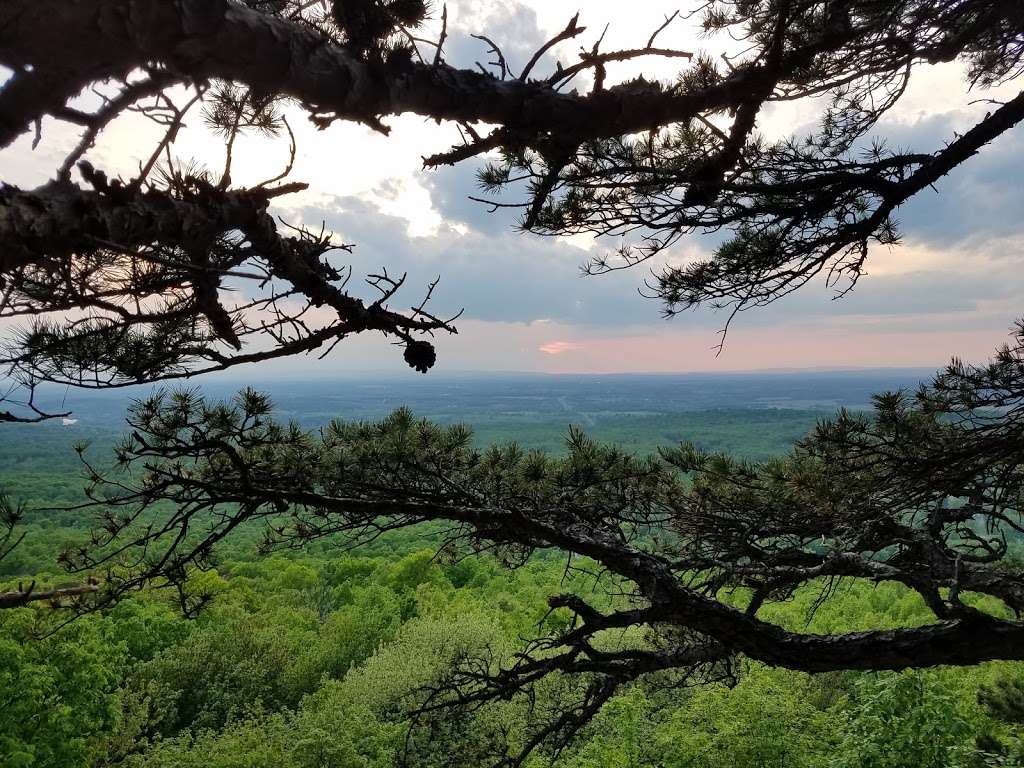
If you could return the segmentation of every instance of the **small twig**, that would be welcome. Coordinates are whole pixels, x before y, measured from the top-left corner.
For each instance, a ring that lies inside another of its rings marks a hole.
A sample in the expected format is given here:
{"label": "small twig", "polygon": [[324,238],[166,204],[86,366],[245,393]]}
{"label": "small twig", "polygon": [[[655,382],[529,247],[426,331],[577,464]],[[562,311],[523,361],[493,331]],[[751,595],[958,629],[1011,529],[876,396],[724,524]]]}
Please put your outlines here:
{"label": "small twig", "polygon": [[448,35],[447,29],[448,19],[448,13],[446,2],[443,7],[442,18],[442,26],[438,41],[436,45],[436,50],[433,64],[436,68],[442,61],[443,57],[443,47]]}
{"label": "small twig", "polygon": [[[294,133],[289,124],[286,117],[282,115],[281,120],[288,133],[290,141],[290,152],[289,159],[285,168],[280,174],[255,186],[261,189],[266,187],[289,176],[293,168],[296,157],[297,145]],[[277,193],[281,195],[287,193]]]}
{"label": "small twig", "polygon": [[[496,56],[497,60],[493,62],[489,62],[491,66],[499,67],[501,74],[501,79],[504,80],[508,77],[514,77],[508,65],[505,57],[497,44],[485,35],[470,35],[475,39],[481,40],[490,46],[489,52]],[[486,72],[485,68],[477,61],[477,65],[481,70]]]}
{"label": "small twig", "polygon": [[136,179],[131,182],[130,187],[136,189],[141,186],[149,175],[159,158],[161,152],[167,152],[169,158],[169,148],[176,138],[179,131],[183,124],[184,118],[190,109],[205,96],[206,86],[197,89],[196,95],[180,110],[175,109],[176,113],[162,139],[146,163],[142,166]]}
{"label": "small twig", "polygon": [[679,11],[677,10],[666,18],[665,22],[654,31],[648,41],[646,48],[650,49],[653,48],[657,36],[675,20],[679,16]]}
{"label": "small twig", "polygon": [[518,79],[525,82],[530,72],[544,54],[554,46],[561,42],[575,37],[585,31],[586,27],[578,26],[579,12],[572,17],[564,30],[540,47],[534,54],[520,75]]}

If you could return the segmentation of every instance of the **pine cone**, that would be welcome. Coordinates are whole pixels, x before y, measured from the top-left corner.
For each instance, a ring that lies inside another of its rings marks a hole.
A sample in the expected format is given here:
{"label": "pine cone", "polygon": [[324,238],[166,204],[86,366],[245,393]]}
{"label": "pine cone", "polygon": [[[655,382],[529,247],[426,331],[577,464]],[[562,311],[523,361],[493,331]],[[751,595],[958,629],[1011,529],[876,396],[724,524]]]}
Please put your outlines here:
{"label": "pine cone", "polygon": [[422,373],[426,373],[436,363],[436,352],[433,346],[429,342],[423,341],[411,341],[407,344],[404,354],[404,358],[409,366]]}

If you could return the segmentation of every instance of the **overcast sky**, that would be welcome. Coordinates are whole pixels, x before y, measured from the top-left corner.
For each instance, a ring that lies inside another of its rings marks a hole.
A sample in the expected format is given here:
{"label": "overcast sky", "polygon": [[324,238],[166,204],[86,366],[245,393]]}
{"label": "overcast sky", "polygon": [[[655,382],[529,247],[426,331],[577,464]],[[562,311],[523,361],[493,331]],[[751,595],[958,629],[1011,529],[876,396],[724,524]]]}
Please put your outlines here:
{"label": "overcast sky", "polygon": [[[446,148],[458,140],[454,128],[410,116],[387,120],[393,135],[384,138],[361,126],[341,123],[319,133],[297,112],[290,119],[300,143],[293,179],[310,183],[310,190],[285,200],[278,212],[289,222],[319,226],[322,221],[344,241],[357,244],[351,262],[357,276],[380,268],[409,273],[405,304],[415,303],[427,282],[441,276],[432,307],[439,315],[465,308],[457,336],[438,340],[439,370],[505,370],[561,372],[712,371],[854,366],[939,366],[953,355],[981,361],[1003,340],[1019,312],[1024,278],[1024,133],[1020,129],[1001,138],[929,193],[920,196],[898,212],[906,242],[899,249],[875,248],[860,286],[839,302],[821,279],[767,310],[746,313],[735,323],[723,353],[715,358],[716,331],[725,319],[707,310],[663,321],[658,303],[640,296],[646,268],[599,277],[580,277],[580,266],[591,254],[615,247],[616,241],[542,239],[515,232],[513,216],[494,214],[466,197],[476,193],[473,162],[435,172],[422,171],[421,157]],[[579,4],[561,0],[449,2],[449,61],[468,66],[489,60],[485,46],[468,35],[481,32],[501,43],[513,69],[519,68],[542,41],[563,27]],[[930,152],[971,125],[987,106],[968,102],[991,94],[968,93],[956,65],[920,71],[899,106],[878,129],[897,146]],[[619,2],[589,0],[581,17],[588,46],[609,22],[605,48],[639,46],[677,4],[652,0],[632,4],[626,17]],[[4,180],[31,187],[48,179],[75,135],[70,128],[47,123],[41,145],[33,152],[27,136],[0,155]],[[289,361],[285,370],[404,370],[401,355],[378,336],[348,340],[326,361]],[[129,173],[152,148],[154,130],[131,117],[116,123],[90,157],[101,167]],[[250,139],[236,148],[235,182],[246,185],[276,175],[287,158],[287,142]],[[758,126],[769,137],[813,128],[815,104],[802,104],[769,111]],[[177,154],[218,167],[224,149],[196,120],[177,146]],[[725,41],[698,38],[685,23],[666,30],[659,44],[720,54]],[[612,81],[640,73],[671,79],[681,63],[646,61],[612,70]],[[710,243],[693,237],[668,256],[677,262],[703,253]],[[557,57],[572,62],[579,43],[567,43]]]}

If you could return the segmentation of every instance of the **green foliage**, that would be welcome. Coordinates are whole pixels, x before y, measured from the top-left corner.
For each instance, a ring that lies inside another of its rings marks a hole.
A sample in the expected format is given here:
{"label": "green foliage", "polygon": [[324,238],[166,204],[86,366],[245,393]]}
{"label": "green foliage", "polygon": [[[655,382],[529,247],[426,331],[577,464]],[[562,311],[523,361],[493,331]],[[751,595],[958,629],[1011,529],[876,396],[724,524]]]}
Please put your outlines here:
{"label": "green foliage", "polygon": [[84,768],[95,764],[103,753],[102,739],[118,727],[121,707],[118,689],[126,657],[125,646],[111,624],[97,617],[88,617],[76,622],[58,634],[43,638],[36,636],[40,627],[34,611],[27,609],[0,611],[0,754],[4,768]]}
{"label": "green foliage", "polygon": [[[131,768],[390,768],[400,754],[423,766],[473,766],[503,738],[518,744],[530,713],[515,702],[485,706],[467,721],[452,721],[407,741],[407,713],[421,691],[464,654],[486,649],[495,660],[507,659],[537,627],[544,596],[561,591],[564,562],[537,557],[520,570],[509,572],[483,556],[447,563],[422,550],[403,556],[296,557],[222,563],[220,591],[212,606],[191,622],[181,618],[159,593],[137,595],[102,616],[85,617],[44,640],[33,636],[46,610],[21,609],[0,613],[0,695],[11,703],[0,717],[4,766],[100,766],[115,760]],[[531,768],[756,768],[780,765],[795,768],[938,766],[1014,765],[1021,753],[1015,702],[1024,677],[1017,664],[991,664],[978,669],[874,675],[854,674],[805,675],[748,663],[739,670],[737,684],[665,690],[655,681],[636,683],[615,695],[569,749],[557,757],[540,752],[531,757]],[[815,629],[913,623],[924,611],[902,588],[850,585],[819,607],[810,626]],[[802,590],[791,602],[769,606],[781,624],[805,625],[818,591]],[[539,709],[571,693],[555,679],[538,693]],[[587,593],[585,580],[576,576],[572,587]]]}
{"label": "green foliage", "polygon": [[657,740],[657,730],[652,717],[656,714],[653,702],[637,687],[615,698],[606,705],[592,727],[590,737],[578,751],[566,760],[566,768],[637,768],[641,766],[655,764],[666,756]]}
{"label": "green foliage", "polygon": [[658,744],[654,751],[663,753],[665,765],[674,768],[758,768],[762,766],[784,766],[796,768],[825,765],[835,746],[837,720],[836,711],[820,706],[819,680],[810,676],[753,666],[735,687],[713,686],[697,690],[657,733]]}
{"label": "green foliage", "polygon": [[[217,595],[196,620],[186,620],[161,590],[144,591],[99,615],[87,616],[46,637],[48,608],[0,611],[0,766],[16,768],[97,768],[114,764],[140,768],[391,768],[401,756],[415,766],[476,766],[503,743],[520,748],[532,717],[577,692],[571,680],[555,677],[537,689],[533,711],[521,701],[491,703],[468,716],[409,731],[408,713],[429,686],[466,654],[486,652],[495,664],[508,661],[526,638],[568,621],[564,611],[545,616],[547,596],[572,590],[603,611],[616,600],[584,573],[566,573],[563,558],[539,553],[513,571],[488,554],[456,559],[437,551],[437,528],[390,532],[357,551],[341,556],[328,539],[304,550],[252,559],[259,528],[235,530],[219,552],[215,569],[194,574],[187,589]],[[989,664],[978,668],[875,675],[836,673],[813,676],[743,662],[734,683],[675,688],[645,678],[620,690],[560,755],[538,750],[526,763],[529,768],[872,768],[1018,766],[1024,757],[1024,672],[1019,664]],[[920,624],[930,618],[921,598],[899,585],[813,582],[783,602],[768,602],[759,615],[784,627],[823,633]],[[500,482],[510,474],[539,487],[552,472],[585,474],[595,462],[626,462],[625,451],[603,448],[574,431],[560,459],[543,459],[525,446],[480,452],[476,471]],[[7,571],[51,580],[57,541],[81,535],[84,521],[59,516],[37,519]],[[400,433],[422,450],[474,451],[464,430],[429,428],[399,412],[360,462],[398,459],[409,445],[387,442]],[[686,416],[690,423],[710,426],[697,446],[672,455],[680,464],[725,460],[713,452],[743,440],[744,415],[723,413]],[[746,421],[752,455],[802,429],[787,415],[771,414],[754,426]],[[41,470],[54,446],[43,444],[38,457],[5,474],[5,482],[45,495]],[[327,435],[342,444],[345,431],[372,429],[369,425],[337,424]],[[54,499],[66,494],[62,480],[53,480]],[[742,461],[718,468],[742,473]],[[635,432],[621,443],[649,439]]]}
{"label": "green foliage", "polygon": [[834,764],[837,768],[954,768],[973,765],[976,756],[971,739],[973,729],[965,711],[964,703],[934,674],[910,671],[901,673],[864,677],[856,683],[853,707],[847,717],[845,736],[840,753]]}

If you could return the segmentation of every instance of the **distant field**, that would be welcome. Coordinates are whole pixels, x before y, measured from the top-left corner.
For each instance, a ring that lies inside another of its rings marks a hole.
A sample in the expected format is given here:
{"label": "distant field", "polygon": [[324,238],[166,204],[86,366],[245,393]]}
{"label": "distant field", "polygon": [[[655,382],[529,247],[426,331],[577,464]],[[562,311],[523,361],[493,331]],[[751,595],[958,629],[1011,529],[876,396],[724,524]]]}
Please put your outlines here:
{"label": "distant field", "polygon": [[[914,386],[925,373],[920,371],[858,371],[848,372],[729,375],[593,376],[493,375],[429,376],[412,379],[344,378],[288,382],[270,381],[253,385],[270,393],[280,418],[292,419],[311,430],[333,419],[377,419],[406,404],[418,415],[444,424],[463,423],[473,427],[478,445],[514,441],[525,447],[561,452],[569,425],[579,426],[592,436],[638,452],[648,452],[686,440],[705,448],[757,459],[785,452],[820,419],[833,414],[838,407],[866,408],[874,392]],[[124,414],[132,398],[146,395],[148,390],[135,393],[60,393],[60,400],[80,421],[69,428],[53,422],[34,425],[5,425],[0,428],[0,484],[10,495],[36,503],[63,504],[80,499],[81,466],[72,447],[79,442],[89,443],[89,455],[103,462],[124,428]],[[212,399],[226,399],[245,384],[237,381],[215,381],[203,387]]]}
{"label": "distant field", "polygon": [[[443,424],[463,421],[473,427],[477,445],[516,442],[522,446],[561,453],[570,424],[580,427],[596,439],[614,443],[637,453],[651,452],[686,440],[706,449],[728,452],[754,460],[785,452],[821,418],[830,415],[831,411],[740,408],[680,412],[654,415],[589,414],[586,419],[572,413],[553,415],[476,414],[473,419],[457,419],[448,414],[434,415]],[[115,422],[98,426],[63,427],[58,424],[4,426],[5,438],[0,444],[0,488],[12,496],[39,504],[67,504],[81,499],[82,466],[74,449],[75,443],[87,443],[87,454],[102,464],[110,459],[112,447],[123,431]]]}
{"label": "distant field", "polygon": [[[377,418],[404,404],[423,416],[448,421],[458,418],[476,424],[486,419],[509,419],[526,422],[572,419],[583,424],[602,416],[639,416],[714,409],[767,408],[831,411],[838,407],[867,407],[872,393],[917,385],[930,371],[906,369],[755,374],[614,375],[467,374],[459,376],[443,373],[384,378],[323,376],[298,380],[251,380],[208,377],[202,380],[202,391],[221,400],[247,385],[270,394],[280,412],[312,426],[334,417]],[[148,395],[152,387],[110,392],[52,391],[45,398],[44,407],[71,409],[82,426],[118,425],[130,399]]]}
{"label": "distant field", "polygon": [[[707,449],[721,451],[756,460],[784,452],[831,410],[803,410],[747,407],[680,411],[655,415],[605,411],[551,411],[511,412],[479,406],[462,418],[441,407],[430,413],[431,402],[419,401],[420,412],[444,423],[463,421],[473,427],[478,446],[516,441],[520,446],[562,453],[569,424],[579,426],[596,439],[612,442],[636,453],[646,453],[686,440]],[[52,564],[62,546],[81,539],[94,522],[92,513],[58,509],[85,501],[83,467],[74,449],[76,443],[87,443],[88,458],[101,467],[112,460],[112,448],[124,429],[118,416],[97,424],[87,418],[73,428],[54,423],[35,425],[7,425],[2,428],[5,439],[0,442],[0,489],[14,499],[26,503],[31,510],[23,530],[28,534],[19,549],[0,563],[0,576],[31,575],[44,564]],[[431,525],[401,534],[403,551],[438,545],[437,531]],[[246,551],[255,535],[252,531],[227,543],[222,551]],[[373,546],[360,551],[366,554],[396,551],[395,536],[388,536]],[[329,414],[291,414],[310,428],[329,420]],[[390,411],[390,406],[378,412],[346,415],[373,419]]]}
{"label": "distant field", "polygon": [[831,415],[831,411],[748,409],[721,409],[641,416],[597,416],[586,422],[571,418],[542,422],[484,419],[473,424],[478,443],[514,441],[525,447],[560,452],[564,447],[564,440],[569,423],[581,427],[592,437],[617,444],[635,452],[648,452],[683,441],[691,442],[705,449],[734,453],[750,459],[761,459],[787,451],[794,442],[812,429],[818,419]]}

